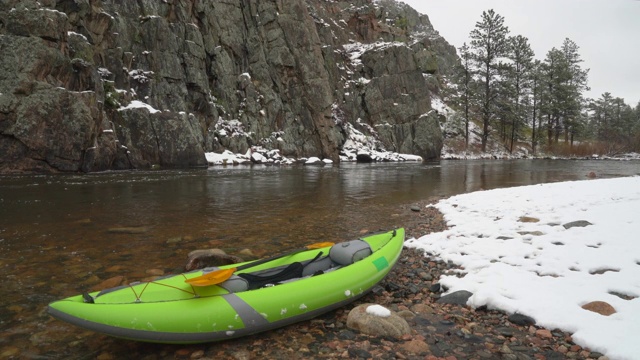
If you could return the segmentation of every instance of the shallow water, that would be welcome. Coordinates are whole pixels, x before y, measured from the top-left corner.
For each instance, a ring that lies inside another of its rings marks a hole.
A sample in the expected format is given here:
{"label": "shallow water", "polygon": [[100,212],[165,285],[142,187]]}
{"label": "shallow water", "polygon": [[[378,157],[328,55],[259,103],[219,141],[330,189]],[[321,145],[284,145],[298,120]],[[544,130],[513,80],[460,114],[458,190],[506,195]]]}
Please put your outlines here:
{"label": "shallow water", "polygon": [[410,214],[401,206],[436,196],[447,196],[478,190],[560,181],[586,179],[589,171],[601,178],[640,174],[640,162],[543,160],[491,161],[474,160],[425,163],[342,164],[338,166],[294,166],[286,167],[262,166],[222,167],[181,171],[150,171],[112,172],[84,175],[0,176],[0,273],[4,285],[0,289],[0,358],[92,358],[108,349],[109,354],[129,354],[148,350],[148,346],[99,336],[52,319],[45,313],[46,303],[87,290],[119,274],[129,282],[148,278],[154,274],[180,271],[189,252],[196,249],[219,247],[234,255],[245,248],[260,256],[319,241],[341,241],[366,233],[402,226]]}

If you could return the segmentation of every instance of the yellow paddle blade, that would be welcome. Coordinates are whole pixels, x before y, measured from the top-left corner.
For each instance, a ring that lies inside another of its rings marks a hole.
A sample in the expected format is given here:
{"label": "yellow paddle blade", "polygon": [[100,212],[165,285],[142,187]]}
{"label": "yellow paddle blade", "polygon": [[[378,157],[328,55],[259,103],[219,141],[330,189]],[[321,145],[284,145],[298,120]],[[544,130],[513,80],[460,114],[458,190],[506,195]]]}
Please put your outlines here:
{"label": "yellow paddle blade", "polygon": [[230,278],[237,269],[238,268],[231,268],[225,269],[216,270],[206,274],[185,280],[185,282],[191,285],[196,286],[208,286],[218,284],[223,282]]}
{"label": "yellow paddle blade", "polygon": [[335,244],[332,242],[319,242],[321,243],[317,243],[311,244],[306,246],[307,249],[317,249],[332,246]]}

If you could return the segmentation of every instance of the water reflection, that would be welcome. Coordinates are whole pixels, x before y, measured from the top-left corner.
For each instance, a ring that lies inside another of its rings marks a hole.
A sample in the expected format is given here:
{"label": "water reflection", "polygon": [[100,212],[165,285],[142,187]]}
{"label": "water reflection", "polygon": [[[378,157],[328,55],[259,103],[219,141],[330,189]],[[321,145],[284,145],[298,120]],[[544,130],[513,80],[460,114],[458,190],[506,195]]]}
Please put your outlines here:
{"label": "water reflection", "polygon": [[447,196],[478,190],[585,178],[592,170],[599,178],[640,174],[640,163],[605,161],[446,161],[422,164],[344,164],[332,167],[273,167],[265,166],[218,168],[184,171],[118,172],[84,175],[30,176],[0,176],[0,269],[4,286],[0,290],[0,347],[12,346],[36,356],[62,357],[70,353],[88,356],[102,348],[122,343],[107,340],[70,347],[79,335],[71,328],[49,318],[42,310],[49,301],[86,290],[115,275],[124,275],[128,281],[144,279],[149,268],[171,273],[180,269],[189,251],[200,248],[219,247],[233,253],[248,247],[260,255],[319,241],[338,241],[358,236],[360,232],[381,230],[403,225],[407,215],[399,213],[399,206],[435,196]]}

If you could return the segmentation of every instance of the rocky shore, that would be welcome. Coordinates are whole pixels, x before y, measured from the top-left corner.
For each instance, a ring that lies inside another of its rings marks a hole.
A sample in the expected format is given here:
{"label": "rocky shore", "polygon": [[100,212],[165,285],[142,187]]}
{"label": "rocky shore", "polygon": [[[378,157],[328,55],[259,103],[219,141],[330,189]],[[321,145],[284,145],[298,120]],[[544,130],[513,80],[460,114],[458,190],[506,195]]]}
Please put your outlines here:
{"label": "rocky shore", "polygon": [[[502,312],[488,309],[473,309],[463,305],[450,304],[440,301],[442,292],[437,282],[441,274],[454,270],[455,266],[425,255],[422,251],[405,248],[398,263],[391,273],[370,293],[351,305],[309,321],[296,324],[274,331],[246,338],[214,344],[180,347],[167,347],[143,358],[148,359],[170,357],[184,359],[357,359],[504,359],[515,360],[538,359],[590,359],[607,360],[602,354],[583,348],[572,341],[571,334],[554,329],[544,329],[531,324],[532,319],[521,316],[510,316]],[[347,327],[347,317],[351,309],[366,303],[379,304],[397,313],[406,319],[412,329],[411,334],[400,338],[369,336]],[[437,209],[424,207],[429,201],[408,205],[404,210],[413,212],[412,221],[405,225],[408,238],[444,230],[447,226]]]}
{"label": "rocky shore", "polygon": [[[397,359],[445,360],[488,359],[523,360],[583,359],[608,360],[604,355],[578,346],[572,340],[571,334],[554,329],[547,329],[536,326],[533,319],[488,309],[474,309],[464,305],[469,294],[462,294],[458,299],[445,296],[438,282],[441,275],[456,270],[456,266],[412,248],[405,248],[397,264],[387,277],[368,294],[351,304],[317,318],[253,336],[223,342],[192,345],[151,344],[117,339],[68,325],[51,318],[42,308],[38,315],[43,321],[36,329],[27,325],[15,328],[3,334],[25,333],[24,342],[0,343],[0,358],[15,359],[86,359],[111,360],[129,358],[147,360],[170,359]],[[410,328],[409,334],[398,337],[369,335],[347,326],[350,311],[365,304],[377,304],[403,318]],[[441,213],[434,208],[425,206],[439,199],[434,199],[403,205],[393,210],[399,225],[404,227],[408,238],[419,237],[428,233],[446,230],[446,224]],[[363,234],[387,229],[359,229]],[[14,307],[15,316],[21,316],[19,307]]]}

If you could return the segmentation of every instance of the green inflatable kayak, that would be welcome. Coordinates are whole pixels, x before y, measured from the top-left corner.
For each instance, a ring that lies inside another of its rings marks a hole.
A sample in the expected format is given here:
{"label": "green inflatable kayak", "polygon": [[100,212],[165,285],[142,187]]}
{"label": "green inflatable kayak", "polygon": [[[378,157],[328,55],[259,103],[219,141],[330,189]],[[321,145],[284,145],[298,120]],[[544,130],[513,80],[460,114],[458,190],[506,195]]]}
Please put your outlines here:
{"label": "green inflatable kayak", "polygon": [[157,279],[151,282],[137,283],[71,297],[50,303],[47,311],[53,317],[87,329],[121,338],[141,341],[165,343],[195,343],[225,340],[269,330],[312,318],[352,302],[365,294],[387,275],[399,257],[404,244],[404,228],[318,248],[303,249],[269,259],[194,271]]}

